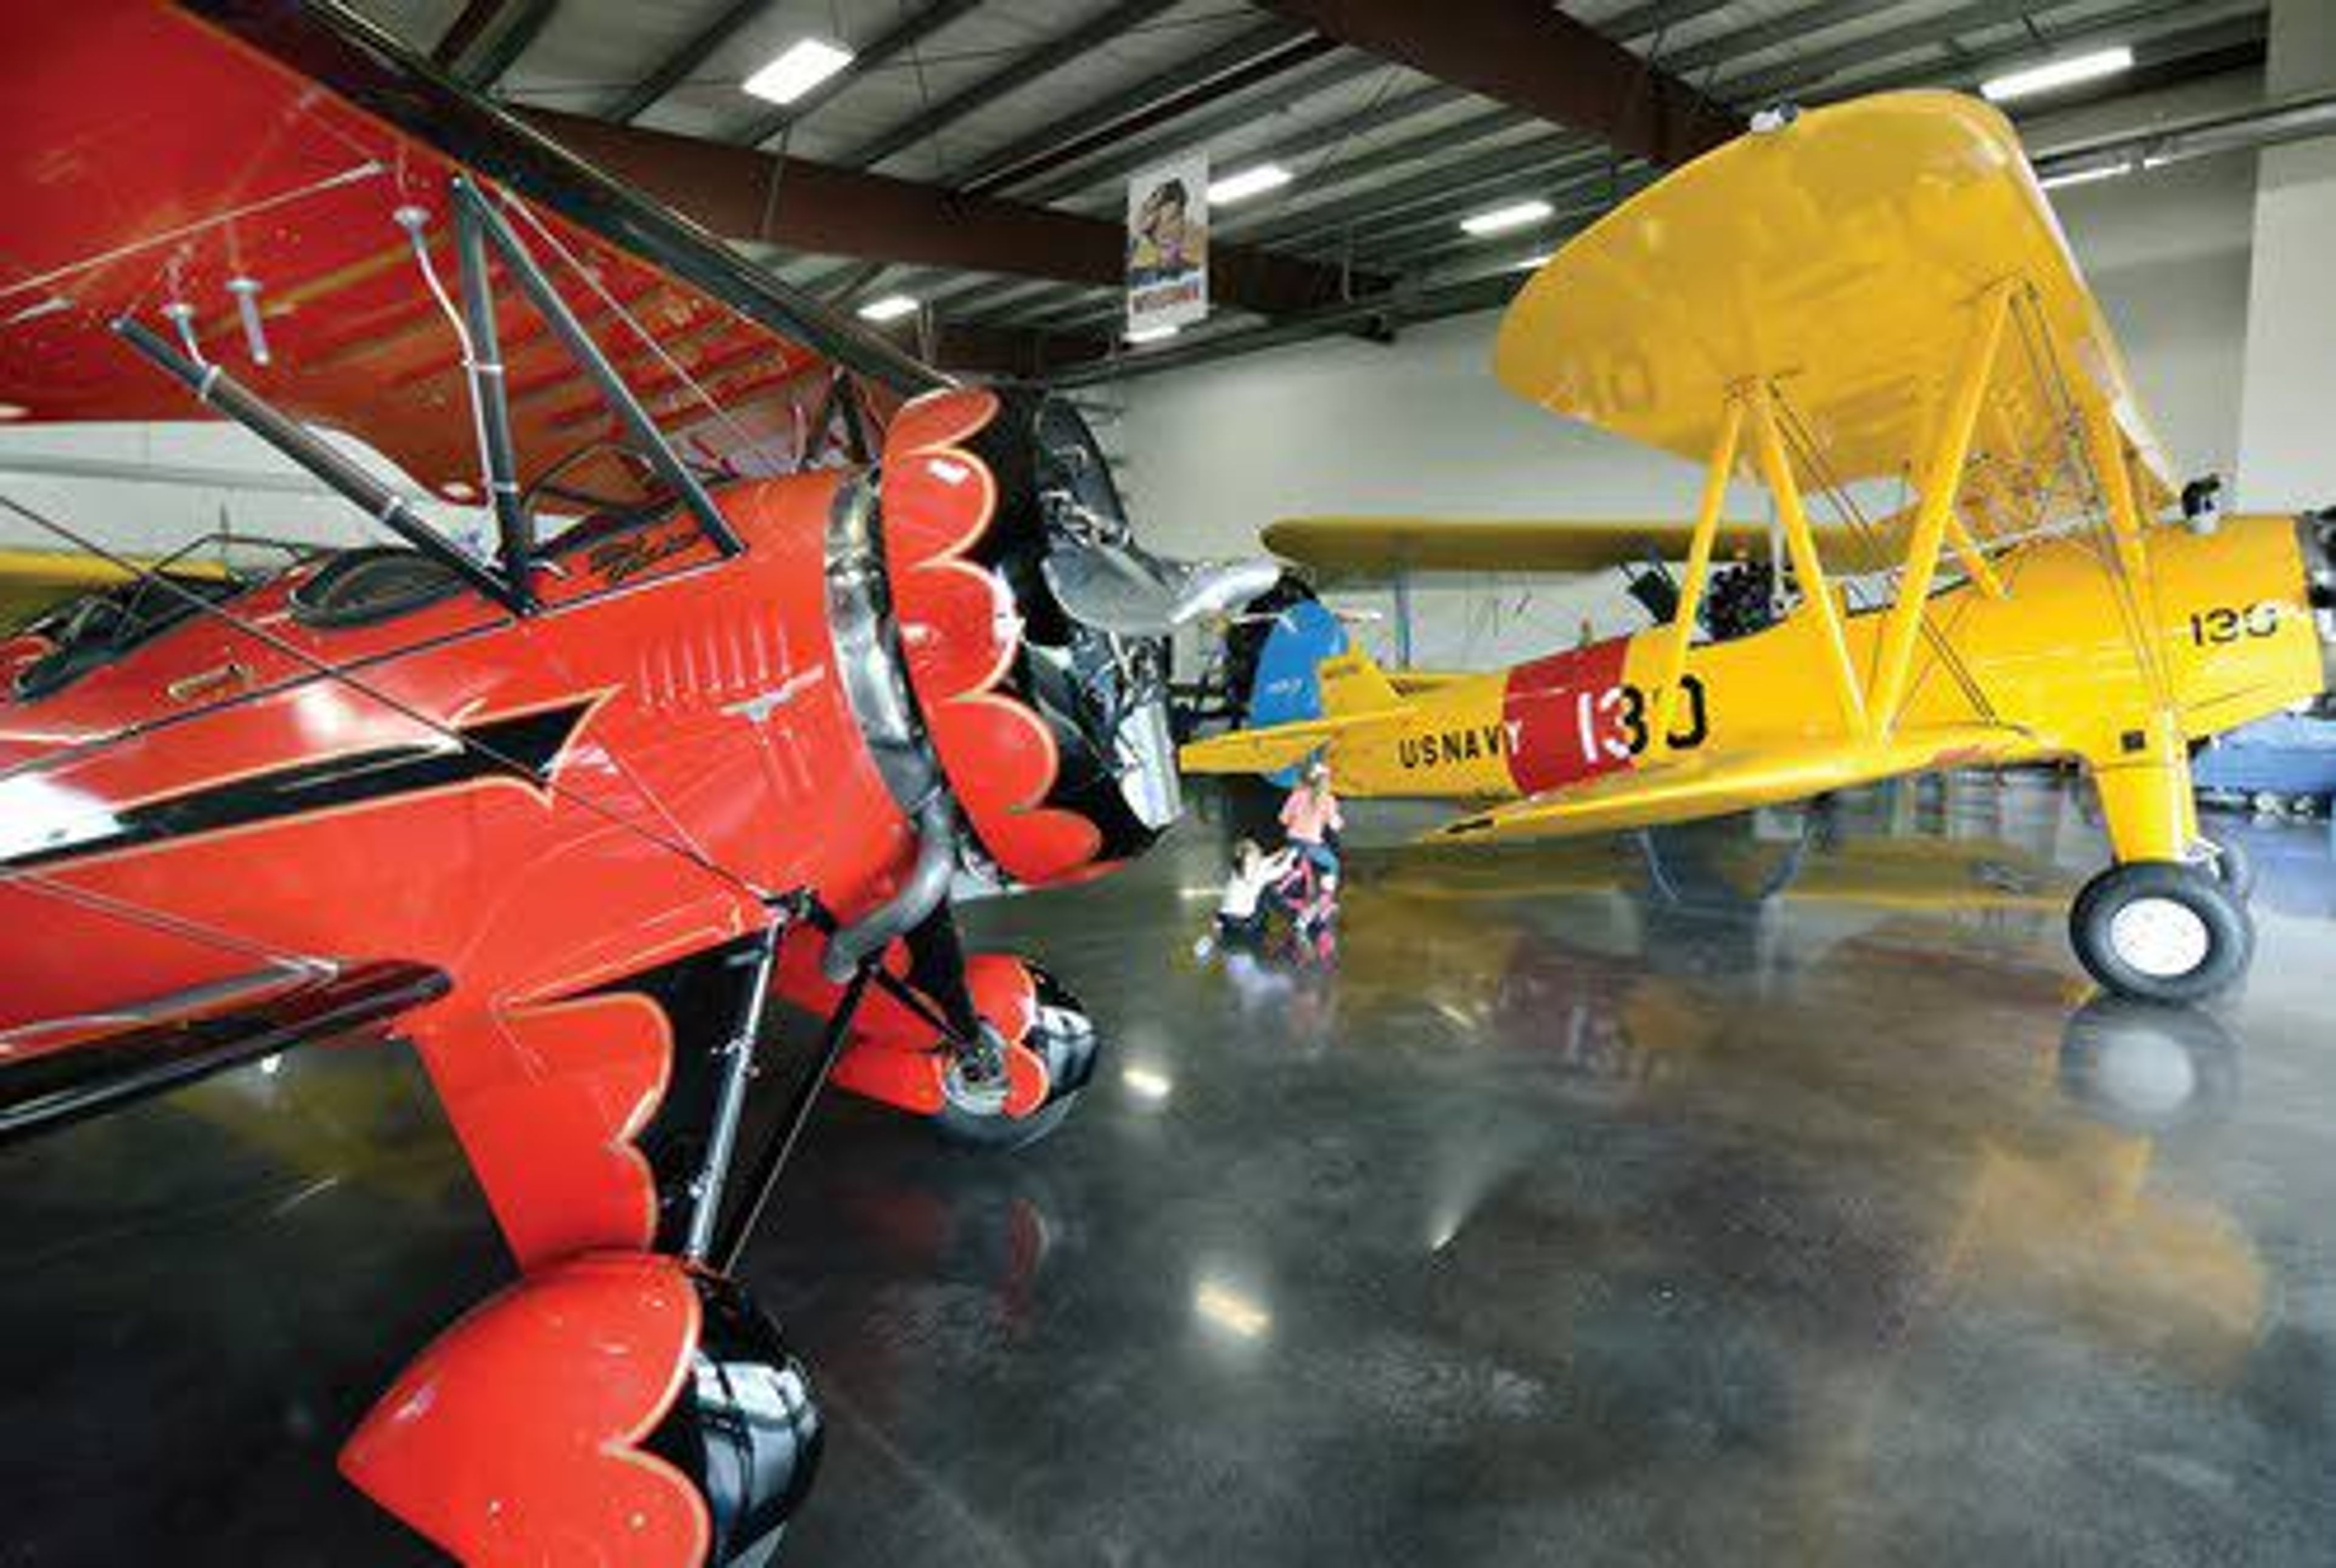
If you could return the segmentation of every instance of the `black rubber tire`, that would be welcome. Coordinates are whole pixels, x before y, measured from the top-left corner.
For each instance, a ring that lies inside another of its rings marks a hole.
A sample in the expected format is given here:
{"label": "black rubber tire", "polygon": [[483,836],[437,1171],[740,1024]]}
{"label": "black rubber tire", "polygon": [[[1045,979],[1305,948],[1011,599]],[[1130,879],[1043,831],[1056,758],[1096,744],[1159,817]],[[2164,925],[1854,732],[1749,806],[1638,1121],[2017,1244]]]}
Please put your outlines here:
{"label": "black rubber tire", "polygon": [[1051,1086],[1047,1098],[1026,1116],[976,1113],[949,1103],[931,1117],[936,1130],[949,1142],[984,1150],[1008,1151],[1027,1147],[1050,1135],[1066,1119],[1093,1073],[1100,1042],[1092,1018],[1077,998],[1044,969],[1024,960],[1036,987],[1040,1016],[1026,1043],[1037,1047],[1048,1065]]}
{"label": "black rubber tire", "polygon": [[2064,1095],[2088,1117],[2123,1130],[2155,1137],[2217,1122],[2236,1102],[2239,1072],[2237,1042],[2212,1014],[2195,1008],[2170,1008],[2106,995],[2095,997],[2070,1017],[2063,1034],[2059,1076]]}
{"label": "black rubber tire", "polygon": [[[2145,862],[2113,866],[2088,882],[2073,904],[2069,919],[2070,940],[2079,960],[2093,978],[2113,995],[2155,1003],[2182,1005],[2203,1001],[2228,989],[2244,975],[2252,960],[2255,932],[2244,905],[2209,871],[2172,862]],[[2165,975],[2137,968],[2115,950],[2112,925],[2120,912],[2142,899],[2160,899],[2182,905],[2199,918],[2209,940],[2204,959],[2185,974]]]}
{"label": "black rubber tire", "polygon": [[2250,902],[2257,883],[2257,872],[2253,856],[2235,839],[2208,835],[2216,853],[2212,869],[2216,879],[2243,902]]}

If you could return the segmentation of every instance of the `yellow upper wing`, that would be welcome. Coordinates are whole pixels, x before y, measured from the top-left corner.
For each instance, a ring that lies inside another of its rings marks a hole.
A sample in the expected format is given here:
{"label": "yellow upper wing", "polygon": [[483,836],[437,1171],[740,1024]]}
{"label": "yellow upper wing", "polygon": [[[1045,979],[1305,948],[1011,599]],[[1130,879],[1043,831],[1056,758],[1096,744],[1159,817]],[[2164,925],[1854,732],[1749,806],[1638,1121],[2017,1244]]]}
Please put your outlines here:
{"label": "yellow upper wing", "polygon": [[1430,836],[1441,839],[1517,839],[1619,831],[1726,814],[1908,774],[2026,760],[2038,755],[2033,740],[2023,731],[2002,726],[1962,725],[1903,730],[1886,740],[1844,741],[1788,751],[1690,754],[1453,820]]}
{"label": "yellow upper wing", "polygon": [[[1675,560],[1686,557],[1693,530],[1693,520],[1493,521],[1427,518],[1324,515],[1280,520],[1263,530],[1262,541],[1270,551],[1331,579],[1382,579],[1397,571],[1448,572],[1589,573],[1650,559]],[[1766,554],[1769,536],[1765,522],[1723,522],[1719,547],[1723,556],[1737,550]]]}
{"label": "yellow upper wing", "polygon": [[1983,291],[2009,278],[2026,286],[2018,346],[1990,385],[1987,441],[2057,440],[2060,385],[2108,405],[2144,477],[2146,512],[2167,502],[2176,486],[2136,397],[2121,355],[2009,122],[1984,103],[1952,93],[1888,93],[1808,112],[1780,130],[1747,134],[1670,175],[1568,243],[1518,297],[1500,331],[1494,367],[1506,387],[1534,403],[1700,463],[1709,459],[1729,388],[1765,377],[1805,426],[1834,483],[1906,477],[1931,447]]}

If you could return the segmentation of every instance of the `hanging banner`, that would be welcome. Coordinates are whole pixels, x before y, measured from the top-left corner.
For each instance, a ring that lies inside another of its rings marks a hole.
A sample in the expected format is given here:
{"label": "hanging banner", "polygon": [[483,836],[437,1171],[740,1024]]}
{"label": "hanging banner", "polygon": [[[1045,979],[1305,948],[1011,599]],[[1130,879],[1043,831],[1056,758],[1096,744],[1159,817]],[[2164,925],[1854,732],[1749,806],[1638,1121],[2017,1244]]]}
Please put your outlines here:
{"label": "hanging banner", "polygon": [[1139,172],[1130,180],[1127,213],[1127,330],[1131,336],[1200,322],[1208,315],[1208,160],[1205,153],[1197,153]]}

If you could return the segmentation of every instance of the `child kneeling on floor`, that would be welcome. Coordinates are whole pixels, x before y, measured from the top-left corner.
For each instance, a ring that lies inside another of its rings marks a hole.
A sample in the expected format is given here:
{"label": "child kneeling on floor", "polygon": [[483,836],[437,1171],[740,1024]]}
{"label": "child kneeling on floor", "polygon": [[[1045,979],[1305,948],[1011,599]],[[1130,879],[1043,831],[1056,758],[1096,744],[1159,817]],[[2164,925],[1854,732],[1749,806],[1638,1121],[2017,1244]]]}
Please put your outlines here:
{"label": "child kneeling on floor", "polygon": [[1203,959],[1219,943],[1228,949],[1256,947],[1264,934],[1269,912],[1264,903],[1265,892],[1286,874],[1295,862],[1296,851],[1287,849],[1268,855],[1253,842],[1243,838],[1235,845],[1231,874],[1221,895],[1212,936],[1203,936],[1195,950]]}

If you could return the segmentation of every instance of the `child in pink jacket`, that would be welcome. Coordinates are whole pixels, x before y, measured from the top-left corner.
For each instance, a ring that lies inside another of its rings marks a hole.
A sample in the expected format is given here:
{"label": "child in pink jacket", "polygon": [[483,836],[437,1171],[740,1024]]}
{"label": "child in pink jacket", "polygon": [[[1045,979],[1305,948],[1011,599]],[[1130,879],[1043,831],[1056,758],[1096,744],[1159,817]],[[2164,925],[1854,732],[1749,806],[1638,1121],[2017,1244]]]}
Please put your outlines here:
{"label": "child in pink jacket", "polygon": [[1289,794],[1279,815],[1290,844],[1319,870],[1326,889],[1336,886],[1340,862],[1334,846],[1336,834],[1343,831],[1344,823],[1338,799],[1332,790],[1329,766],[1319,758],[1308,765],[1299,784]]}

